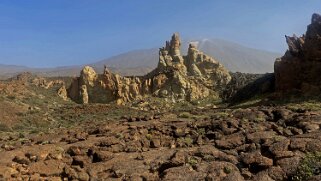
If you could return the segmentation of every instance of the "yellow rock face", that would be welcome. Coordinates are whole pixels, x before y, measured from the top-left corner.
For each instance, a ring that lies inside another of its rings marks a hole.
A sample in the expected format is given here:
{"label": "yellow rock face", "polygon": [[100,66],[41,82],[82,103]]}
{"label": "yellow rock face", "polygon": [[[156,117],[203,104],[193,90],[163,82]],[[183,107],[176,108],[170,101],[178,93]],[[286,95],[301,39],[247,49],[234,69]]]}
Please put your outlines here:
{"label": "yellow rock face", "polygon": [[64,100],[67,100],[68,98],[67,91],[64,85],[60,88],[59,88],[57,92],[59,97],[60,97]]}
{"label": "yellow rock face", "polygon": [[114,102],[118,104],[123,104],[134,100],[141,99],[147,96],[155,96],[165,98],[174,102],[181,101],[191,101],[204,98],[210,96],[217,95],[221,88],[228,84],[231,78],[227,70],[219,62],[197,50],[196,46],[190,45],[187,56],[180,56],[180,39],[178,34],[174,34],[171,41],[166,41],[166,46],[160,49],[159,56],[159,62],[158,67],[146,75],[141,77],[123,77],[117,74],[111,73],[106,66],[103,74],[98,75],[92,67],[86,66],[82,70],[79,78],[75,79],[68,90],[68,94],[70,98],[80,103],[105,103]]}
{"label": "yellow rock face", "polygon": [[84,84],[87,84],[91,86],[94,86],[94,83],[97,78],[97,74],[93,68],[89,66],[85,66],[81,72],[81,76]]}

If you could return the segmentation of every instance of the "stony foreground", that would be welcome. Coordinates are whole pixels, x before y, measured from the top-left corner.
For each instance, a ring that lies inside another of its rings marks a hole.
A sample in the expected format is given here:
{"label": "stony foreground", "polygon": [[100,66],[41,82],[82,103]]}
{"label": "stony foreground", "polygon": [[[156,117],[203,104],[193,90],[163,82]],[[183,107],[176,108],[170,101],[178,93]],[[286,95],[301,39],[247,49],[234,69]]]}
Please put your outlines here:
{"label": "stony foreground", "polygon": [[[136,180],[222,180],[227,181],[250,180],[296,180],[307,176],[302,171],[302,160],[308,152],[316,152],[321,151],[321,133],[319,129],[321,122],[321,111],[315,111],[300,109],[289,109],[285,107],[254,107],[243,109],[196,109],[179,116],[171,113],[161,114],[147,114],[140,117],[129,117],[123,116],[122,120],[98,123],[94,123],[89,120],[77,128],[69,129],[57,129],[51,133],[34,135],[22,139],[11,137],[5,137],[1,139],[0,175],[5,180]],[[321,177],[315,176],[309,180],[320,180]],[[319,174],[317,168],[312,174]],[[211,115],[206,117],[200,115]]]}

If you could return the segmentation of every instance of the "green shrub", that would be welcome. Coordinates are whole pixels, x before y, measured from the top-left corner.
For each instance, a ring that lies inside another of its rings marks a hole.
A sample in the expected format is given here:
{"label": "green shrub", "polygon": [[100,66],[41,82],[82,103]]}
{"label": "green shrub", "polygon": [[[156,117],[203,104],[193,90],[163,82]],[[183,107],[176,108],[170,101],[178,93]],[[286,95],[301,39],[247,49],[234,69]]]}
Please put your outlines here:
{"label": "green shrub", "polygon": [[178,138],[178,142],[182,143],[187,146],[190,147],[188,146],[192,146],[193,142],[193,139],[189,137],[181,137],[183,138]]}
{"label": "green shrub", "polygon": [[224,167],[224,171],[226,174],[230,174],[232,171],[233,170],[229,167]]}
{"label": "green shrub", "polygon": [[194,116],[192,115],[188,112],[183,112],[179,114],[179,117],[182,118],[190,118]]}
{"label": "green shrub", "polygon": [[152,140],[152,135],[150,134],[146,134],[146,139],[151,140]]}
{"label": "green shrub", "polygon": [[199,135],[201,136],[205,135],[206,131],[205,132],[205,128],[201,128],[197,129],[198,136]]}
{"label": "green shrub", "polygon": [[317,152],[313,153],[309,153],[307,154],[306,155],[300,163],[300,164],[295,175],[293,177],[292,175],[292,180],[297,181],[303,181],[308,180],[313,176],[321,174],[321,152]]}
{"label": "green shrub", "polygon": [[198,160],[194,157],[190,157],[189,159],[188,157],[188,164],[192,166],[193,167],[197,165],[198,164]]}

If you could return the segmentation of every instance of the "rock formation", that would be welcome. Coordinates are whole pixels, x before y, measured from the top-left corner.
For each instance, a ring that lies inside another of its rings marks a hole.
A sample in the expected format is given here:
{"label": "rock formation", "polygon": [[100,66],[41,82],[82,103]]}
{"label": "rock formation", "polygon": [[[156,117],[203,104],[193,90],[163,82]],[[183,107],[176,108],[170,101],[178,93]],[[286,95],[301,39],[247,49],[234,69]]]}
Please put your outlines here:
{"label": "rock formation", "polygon": [[297,90],[306,93],[319,93],[321,89],[321,78],[320,74],[321,70],[321,16],[317,14],[313,14],[311,24],[307,28],[306,34],[301,37],[298,37],[295,35],[291,37],[286,36],[286,40],[289,48],[285,54],[282,58],[276,60],[274,69],[275,69],[276,86],[276,90],[281,91],[288,91]]}
{"label": "rock formation", "polygon": [[66,101],[68,99],[68,95],[65,85],[62,85],[57,91],[58,96],[62,98],[62,99]]}
{"label": "rock formation", "polygon": [[[45,88],[45,89],[49,89],[56,86],[64,86],[65,84],[65,82],[64,81],[59,79],[55,80],[49,80],[43,77],[37,77],[33,78],[30,79],[32,79],[31,82],[34,85],[38,87]],[[30,75],[32,75],[31,73]]]}
{"label": "rock formation", "polygon": [[141,77],[123,77],[117,74],[112,73],[105,67],[104,73],[99,75],[90,67],[86,66],[81,72],[80,76],[74,80],[68,90],[68,96],[73,100],[80,103],[106,103],[114,101],[121,104],[137,99],[141,99],[146,96],[150,96],[161,97],[174,102],[183,100],[190,101],[207,97],[209,96],[218,97],[224,86],[228,84],[231,79],[230,75],[223,65],[212,58],[204,54],[197,49],[195,45],[189,44],[188,55],[182,56],[180,52],[180,48],[181,44],[179,36],[176,32],[172,37],[171,41],[166,41],[166,46],[159,49],[159,62],[157,68],[146,75]]}

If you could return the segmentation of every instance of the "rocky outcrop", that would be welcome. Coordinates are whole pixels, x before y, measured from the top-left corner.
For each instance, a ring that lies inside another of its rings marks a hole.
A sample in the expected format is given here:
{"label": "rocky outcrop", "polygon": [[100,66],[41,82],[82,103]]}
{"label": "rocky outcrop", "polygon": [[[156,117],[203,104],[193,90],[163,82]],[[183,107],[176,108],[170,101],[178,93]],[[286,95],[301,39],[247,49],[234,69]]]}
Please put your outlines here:
{"label": "rocky outcrop", "polygon": [[63,100],[67,100],[68,99],[68,95],[65,85],[62,85],[58,90],[57,92],[58,96],[62,98]]}
{"label": "rocky outcrop", "polygon": [[276,89],[279,91],[285,91],[296,90],[300,91],[304,93],[320,93],[321,89],[321,78],[320,74],[321,70],[321,16],[318,14],[313,14],[311,24],[308,26],[306,34],[301,37],[297,37],[295,34],[293,37],[286,36],[286,41],[289,47],[289,48],[283,57],[277,60],[276,59],[274,70],[275,68]]}
{"label": "rocky outcrop", "polygon": [[231,79],[231,77],[227,70],[217,61],[201,52],[193,44],[189,44],[188,55],[182,57],[180,50],[181,42],[178,34],[176,33],[172,36],[171,41],[166,41],[166,46],[159,49],[159,62],[157,68],[146,75],[141,77],[123,77],[117,74],[112,73],[105,67],[104,73],[99,75],[90,67],[86,66],[81,72],[80,77],[76,78],[68,89],[68,94],[71,99],[81,103],[106,103],[114,101],[121,104],[148,96],[161,97],[173,102],[186,100],[191,101],[211,96],[218,98],[220,91],[222,91],[224,86],[228,84]]}

